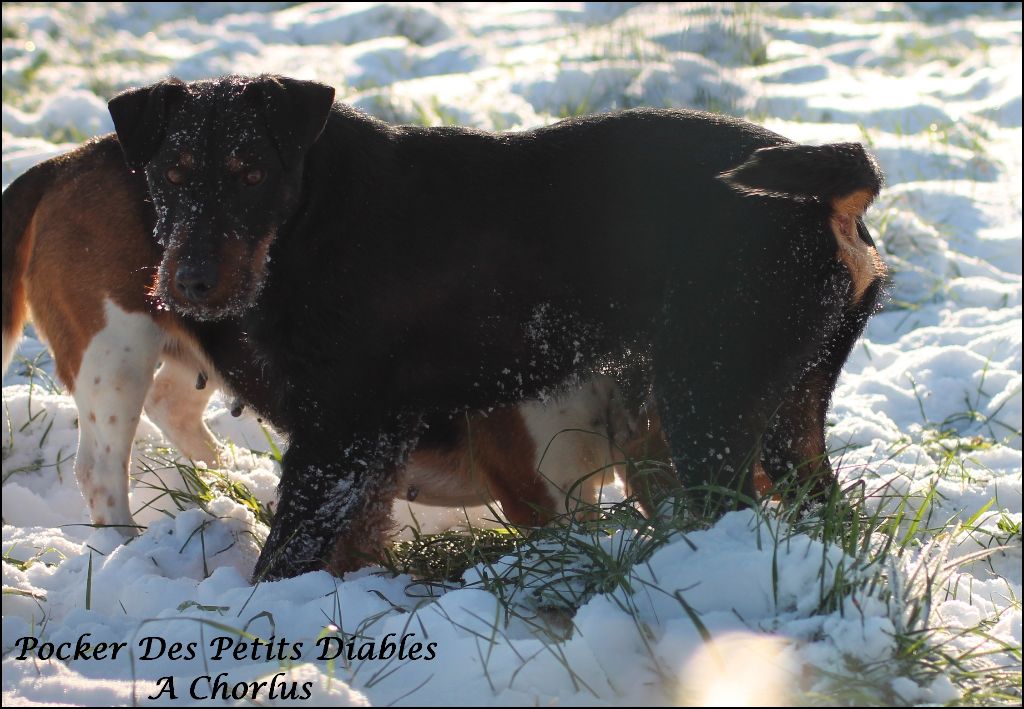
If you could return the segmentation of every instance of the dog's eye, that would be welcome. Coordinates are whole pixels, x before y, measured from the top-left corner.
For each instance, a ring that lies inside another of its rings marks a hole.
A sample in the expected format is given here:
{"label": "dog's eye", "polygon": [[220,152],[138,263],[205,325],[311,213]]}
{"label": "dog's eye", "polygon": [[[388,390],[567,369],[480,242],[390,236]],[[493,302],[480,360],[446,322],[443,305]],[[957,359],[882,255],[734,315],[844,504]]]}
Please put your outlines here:
{"label": "dog's eye", "polygon": [[181,185],[185,183],[187,179],[185,171],[177,167],[172,167],[164,174],[168,182],[174,185]]}
{"label": "dog's eye", "polygon": [[264,177],[264,172],[258,168],[251,168],[244,173],[243,178],[243,182],[247,185],[256,185],[263,181]]}

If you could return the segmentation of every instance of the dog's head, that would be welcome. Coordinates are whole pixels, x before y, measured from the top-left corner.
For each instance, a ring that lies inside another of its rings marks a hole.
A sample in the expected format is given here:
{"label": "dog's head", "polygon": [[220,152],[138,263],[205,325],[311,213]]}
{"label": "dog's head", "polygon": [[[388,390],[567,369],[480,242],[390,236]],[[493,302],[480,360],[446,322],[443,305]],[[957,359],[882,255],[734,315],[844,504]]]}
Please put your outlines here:
{"label": "dog's head", "polygon": [[121,93],[109,102],[109,109],[128,165],[134,170],[144,169],[157,217],[154,236],[165,249],[156,293],[173,309],[201,319],[215,319],[240,314],[255,302],[265,279],[269,248],[282,226],[300,205],[303,168],[307,153],[324,129],[334,98],[334,88],[317,83],[272,76],[250,78],[232,77],[211,81],[184,83],[175,78]]}

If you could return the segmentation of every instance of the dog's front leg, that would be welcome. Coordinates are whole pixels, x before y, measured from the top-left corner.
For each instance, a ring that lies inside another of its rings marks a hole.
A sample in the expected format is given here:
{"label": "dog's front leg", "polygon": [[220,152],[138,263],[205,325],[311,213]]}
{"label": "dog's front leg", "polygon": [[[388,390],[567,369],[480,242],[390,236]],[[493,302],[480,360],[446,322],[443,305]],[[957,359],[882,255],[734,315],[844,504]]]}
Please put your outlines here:
{"label": "dog's front leg", "polygon": [[339,575],[378,558],[391,522],[390,513],[395,492],[396,472],[404,463],[415,441],[415,427],[405,424],[353,435],[324,437],[328,441],[295,439],[284,457],[278,509],[265,545],[253,573],[253,581],[274,580],[326,568]]}
{"label": "dog's front leg", "polygon": [[825,429],[826,413],[843,366],[882,296],[883,280],[877,279],[865,289],[860,301],[846,310],[835,333],[821,349],[818,359],[788,392],[764,437],[763,454],[765,471],[774,483],[780,482],[788,475],[795,474],[799,487],[783,485],[783,494],[792,494],[802,488],[809,500],[826,498],[837,480],[827,455]]}

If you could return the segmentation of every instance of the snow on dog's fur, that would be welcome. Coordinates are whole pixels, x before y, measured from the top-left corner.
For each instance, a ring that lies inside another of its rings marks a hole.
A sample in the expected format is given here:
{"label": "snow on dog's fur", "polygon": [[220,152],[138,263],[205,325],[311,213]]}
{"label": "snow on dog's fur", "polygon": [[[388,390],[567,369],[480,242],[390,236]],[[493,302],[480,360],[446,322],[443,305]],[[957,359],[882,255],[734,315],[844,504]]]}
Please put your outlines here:
{"label": "snow on dog's fur", "polygon": [[[710,113],[642,109],[573,119],[521,133],[493,133],[454,127],[391,126],[334,101],[333,88],[314,82],[265,75],[183,83],[175,79],[124,92],[108,104],[128,165],[144,172],[158,216],[153,236],[165,247],[157,291],[171,309],[198,320],[197,336],[230,385],[288,436],[277,516],[253,576],[276,579],[318,568],[327,560],[340,573],[378,554],[401,470],[415,446],[454,415],[543,396],[594,370],[616,375],[632,369],[642,374],[627,396],[634,401],[652,386],[679,483],[739,489],[754,497],[759,468],[774,482],[794,473],[819,495],[834,482],[824,443],[824,417],[840,370],[880,297],[884,272],[861,216],[883,182],[876,163],[858,143],[803,147],[753,124]],[[241,326],[252,349],[240,353],[232,329]]]}
{"label": "snow on dog's fur", "polygon": [[[216,462],[218,445],[201,417],[220,380],[197,345],[186,320],[165,310],[152,295],[160,253],[151,236],[153,217],[142,179],[126,170],[117,140],[111,135],[36,166],[14,182],[3,195],[3,367],[6,372],[29,315],[50,346],[60,378],[73,395],[79,411],[79,445],[75,463],[76,477],[95,524],[116,526],[126,537],[138,533],[129,506],[128,490],[132,443],[142,409],[182,454],[196,461]],[[520,525],[535,524],[572,510],[576,499],[588,504],[597,500],[597,482],[607,480],[616,459],[612,445],[624,443],[632,426],[613,378],[599,377],[548,402],[531,401],[518,408],[500,407],[487,415],[479,413],[443,424],[455,434],[450,444],[415,451],[398,496],[434,506],[500,502],[507,520]]]}

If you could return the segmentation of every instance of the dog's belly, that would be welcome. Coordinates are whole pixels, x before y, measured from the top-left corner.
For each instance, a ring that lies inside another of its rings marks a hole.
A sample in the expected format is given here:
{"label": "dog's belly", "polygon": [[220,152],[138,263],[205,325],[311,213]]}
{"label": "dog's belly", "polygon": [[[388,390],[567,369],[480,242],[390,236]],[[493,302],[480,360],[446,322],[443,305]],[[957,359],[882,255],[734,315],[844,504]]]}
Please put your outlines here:
{"label": "dog's belly", "polygon": [[591,514],[601,486],[611,481],[614,466],[622,457],[616,450],[634,435],[636,424],[613,377],[597,376],[543,401],[531,400],[514,407],[505,407],[434,422],[398,476],[398,498],[434,506],[480,505],[500,501],[505,518],[515,524],[532,525],[543,523],[555,515],[573,513],[582,500],[584,514]]}

